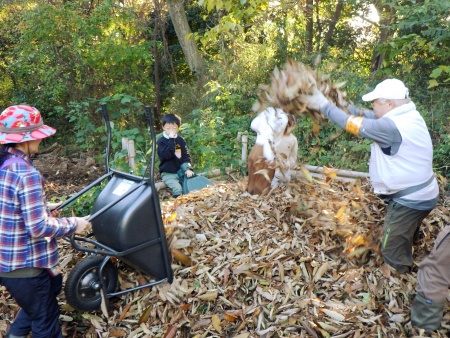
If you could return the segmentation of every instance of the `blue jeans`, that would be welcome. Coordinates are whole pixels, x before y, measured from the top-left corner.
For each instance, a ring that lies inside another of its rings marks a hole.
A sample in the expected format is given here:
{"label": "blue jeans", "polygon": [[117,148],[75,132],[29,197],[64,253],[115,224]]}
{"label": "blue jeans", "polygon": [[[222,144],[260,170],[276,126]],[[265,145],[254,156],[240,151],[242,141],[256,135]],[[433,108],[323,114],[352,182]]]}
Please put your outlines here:
{"label": "blue jeans", "polygon": [[28,278],[0,278],[0,284],[5,287],[21,308],[10,328],[9,333],[18,336],[27,336],[31,331],[33,338],[62,338],[61,328],[59,322],[60,309],[57,300],[57,296],[62,288],[62,273],[52,278],[45,269],[39,276]]}

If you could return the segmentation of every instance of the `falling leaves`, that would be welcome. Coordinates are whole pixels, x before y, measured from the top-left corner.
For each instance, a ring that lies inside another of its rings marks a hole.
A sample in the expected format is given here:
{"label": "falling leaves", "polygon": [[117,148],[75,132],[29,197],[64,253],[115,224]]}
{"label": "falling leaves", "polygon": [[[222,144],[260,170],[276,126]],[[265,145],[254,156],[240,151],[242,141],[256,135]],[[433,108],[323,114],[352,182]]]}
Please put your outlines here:
{"label": "falling leaves", "polygon": [[[286,113],[297,115],[309,115],[316,121],[323,119],[322,115],[319,112],[308,110],[307,105],[304,101],[304,95],[310,95],[316,86],[328,99],[339,107],[345,110],[349,102],[346,97],[346,93],[340,89],[346,82],[334,83],[330,82],[330,75],[322,73],[307,66],[300,62],[289,59],[283,66],[281,70],[276,66],[271,75],[271,81],[269,85],[259,85],[258,101],[253,105],[252,110],[257,113],[262,111],[269,107],[279,108],[283,109]],[[318,124],[314,124],[313,128],[316,135],[318,134]],[[316,66],[321,61],[317,60]]]}

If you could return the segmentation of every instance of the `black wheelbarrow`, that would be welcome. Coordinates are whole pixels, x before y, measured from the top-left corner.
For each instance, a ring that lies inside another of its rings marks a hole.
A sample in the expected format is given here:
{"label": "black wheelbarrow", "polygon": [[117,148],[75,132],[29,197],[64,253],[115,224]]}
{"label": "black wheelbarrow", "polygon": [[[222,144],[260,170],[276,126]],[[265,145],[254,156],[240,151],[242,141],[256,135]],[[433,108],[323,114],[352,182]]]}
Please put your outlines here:
{"label": "black wheelbarrow", "polygon": [[[150,175],[146,178],[112,169],[109,164],[111,137],[111,128],[106,105],[101,105],[108,134],[108,139],[106,149],[106,174],[101,177],[71,197],[56,209],[62,209],[94,187],[99,186],[105,181],[105,185],[94,202],[91,215],[88,220],[92,223],[92,232],[85,237],[74,235],[66,238],[76,250],[89,253],[88,257],[75,265],[68,276],[65,285],[64,290],[67,302],[76,309],[82,311],[91,311],[100,308],[102,303],[102,295],[108,309],[110,298],[167,282],[172,283],[173,277],[171,266],[171,259],[163,225],[158,193],[154,184],[154,169],[156,149],[156,143],[150,107],[145,107],[147,120],[149,125],[153,148],[150,163]],[[118,270],[111,260],[113,256],[127,265],[150,276],[152,281],[147,284],[125,289],[118,288]]]}

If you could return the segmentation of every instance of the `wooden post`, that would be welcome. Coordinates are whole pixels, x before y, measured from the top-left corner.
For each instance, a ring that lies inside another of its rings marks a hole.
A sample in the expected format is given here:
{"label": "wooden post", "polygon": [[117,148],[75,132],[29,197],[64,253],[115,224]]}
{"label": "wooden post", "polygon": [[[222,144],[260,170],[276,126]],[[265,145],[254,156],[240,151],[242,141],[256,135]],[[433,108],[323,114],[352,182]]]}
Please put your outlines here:
{"label": "wooden post", "polygon": [[248,136],[242,132],[238,132],[237,135],[237,141],[242,143],[241,158],[241,159],[243,162],[247,161],[248,151]]}
{"label": "wooden post", "polygon": [[127,150],[128,152],[128,139],[124,137],[122,139],[122,148],[123,150]]}
{"label": "wooden post", "polygon": [[243,162],[247,161],[247,157],[248,143],[248,136],[246,135],[242,135],[242,160]]}
{"label": "wooden post", "polygon": [[135,150],[134,141],[124,137],[123,139],[122,137],[122,148],[123,150],[127,150],[127,157],[128,163],[131,169],[134,170],[136,169],[135,158]]}
{"label": "wooden post", "polygon": [[129,140],[128,143],[128,158],[129,166],[134,170],[136,169],[135,158],[135,147],[134,142],[133,140]]}

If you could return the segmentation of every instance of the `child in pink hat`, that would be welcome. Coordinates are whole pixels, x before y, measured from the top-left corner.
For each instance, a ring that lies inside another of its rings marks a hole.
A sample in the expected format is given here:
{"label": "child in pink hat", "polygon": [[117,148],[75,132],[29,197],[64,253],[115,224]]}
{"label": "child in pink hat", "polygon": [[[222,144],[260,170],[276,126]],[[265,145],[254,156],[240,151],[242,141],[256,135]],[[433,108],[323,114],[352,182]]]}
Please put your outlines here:
{"label": "child in pink hat", "polygon": [[87,217],[54,218],[49,210],[57,206],[47,203],[44,191],[44,180],[41,174],[34,166],[30,158],[33,154],[37,153],[41,140],[54,134],[56,130],[43,124],[41,113],[36,108],[25,105],[17,105],[6,108],[0,115],[0,144],[3,144],[0,156],[0,224],[0,285],[4,286],[21,308],[7,334],[7,338],[25,338],[31,333],[34,338],[62,338],[59,317],[60,312],[57,297],[62,287],[62,277],[58,265],[57,238],[67,236],[76,233],[81,234],[90,224]]}

